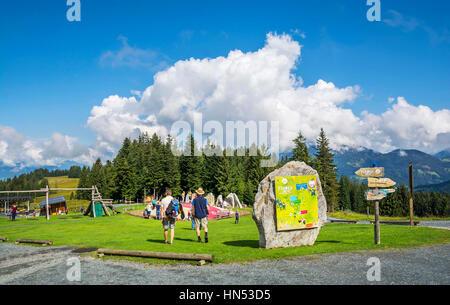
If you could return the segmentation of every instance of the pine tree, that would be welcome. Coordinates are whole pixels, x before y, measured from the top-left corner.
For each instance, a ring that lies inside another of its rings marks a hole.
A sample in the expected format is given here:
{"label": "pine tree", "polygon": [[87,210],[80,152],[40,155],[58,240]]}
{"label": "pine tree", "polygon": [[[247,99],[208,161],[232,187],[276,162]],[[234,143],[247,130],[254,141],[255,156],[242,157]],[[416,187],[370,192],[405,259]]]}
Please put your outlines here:
{"label": "pine tree", "polygon": [[342,211],[343,210],[351,209],[351,203],[350,194],[351,186],[351,182],[349,178],[345,176],[341,176],[340,178],[339,185],[339,207]]}
{"label": "pine tree", "polygon": [[127,160],[120,158],[116,158],[115,162],[115,166],[114,179],[116,188],[115,190],[114,199],[121,200],[121,199],[132,200],[136,198],[135,195],[136,195],[135,176]]}
{"label": "pine tree", "polygon": [[317,151],[315,155],[316,157],[314,162],[320,178],[324,194],[327,202],[328,210],[332,212],[335,210],[338,205],[339,186],[337,179],[337,169],[334,163],[334,155],[331,151],[328,140],[323,129],[321,129],[320,134],[316,142],[316,149]]}
{"label": "pine tree", "polygon": [[304,162],[309,165],[313,164],[311,163],[312,160],[307,147],[306,140],[303,136],[301,132],[299,130],[298,136],[293,140],[295,147],[294,145],[293,152],[292,150],[293,155],[291,159],[293,161],[297,161]]}
{"label": "pine tree", "polygon": [[180,157],[179,162],[180,166],[180,185],[183,191],[189,192],[190,191],[194,191],[201,186],[202,182],[201,179],[202,175],[201,171],[202,167],[201,161],[201,157],[196,145],[194,138],[192,134],[190,134],[186,142],[183,153]]}
{"label": "pine tree", "polygon": [[170,135],[166,139],[165,145],[163,149],[164,165],[163,188],[164,191],[167,188],[172,190],[172,194],[175,196],[180,196],[182,192],[180,185],[180,179],[179,162],[177,157],[173,154],[172,150],[174,141]]}

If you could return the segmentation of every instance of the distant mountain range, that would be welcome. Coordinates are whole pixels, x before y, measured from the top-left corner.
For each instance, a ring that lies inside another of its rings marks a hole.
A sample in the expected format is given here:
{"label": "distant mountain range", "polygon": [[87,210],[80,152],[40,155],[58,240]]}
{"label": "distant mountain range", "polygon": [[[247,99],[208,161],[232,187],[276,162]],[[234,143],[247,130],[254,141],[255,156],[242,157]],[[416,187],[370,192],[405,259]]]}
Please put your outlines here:
{"label": "distant mountain range", "polygon": [[[381,153],[362,147],[357,148],[347,147],[343,147],[338,151],[334,151],[335,155],[335,163],[338,169],[338,174],[347,176],[356,180],[365,180],[353,174],[361,167],[372,167],[373,161],[379,166],[385,168],[385,177],[389,177],[398,183],[409,184],[409,163],[412,162],[413,166],[414,186],[422,185],[420,186],[443,183],[450,180],[450,149],[440,152],[434,156],[417,150],[404,150],[400,149],[387,153]],[[310,151],[313,155],[315,151],[314,147],[309,147]],[[290,151],[286,155],[291,156]]]}
{"label": "distant mountain range", "polygon": [[450,193],[450,181],[448,181],[441,183],[437,184],[433,184],[421,186],[417,186],[415,189],[415,191],[420,191],[420,190],[428,192],[429,191],[443,192],[447,192]]}
{"label": "distant mountain range", "polygon": [[19,165],[16,167],[7,166],[0,162],[0,180],[9,178],[13,178],[14,176],[18,176],[22,174],[26,174],[31,172],[39,168],[44,168],[50,170],[55,170],[57,169],[61,170],[68,169],[72,166],[74,165],[83,166],[75,162],[70,161],[66,161],[56,166],[40,166],[26,167],[22,167]]}
{"label": "distant mountain range", "polygon": [[[389,177],[398,183],[409,184],[409,162],[413,162],[414,185],[423,188],[434,188],[427,185],[437,185],[450,182],[450,148],[436,154],[432,155],[416,150],[397,150],[387,153],[381,153],[362,147],[357,148],[347,147],[342,147],[339,151],[335,151],[335,163],[338,169],[338,174],[347,176],[354,179],[365,180],[353,174],[361,167],[371,167],[374,162],[385,168],[385,177]],[[17,170],[11,167],[5,166],[0,163],[0,179],[3,179],[30,172],[39,167],[27,167]],[[73,162],[67,161],[57,166],[53,166],[43,167],[50,170],[59,169],[68,169],[73,165],[81,165]],[[311,154],[315,152],[314,147],[309,147]],[[282,155],[292,156],[292,152],[287,152]],[[444,186],[437,186],[438,189]]]}
{"label": "distant mountain range", "polygon": [[437,158],[442,160],[443,159],[447,159],[449,163],[450,161],[450,148],[448,148],[434,155]]}

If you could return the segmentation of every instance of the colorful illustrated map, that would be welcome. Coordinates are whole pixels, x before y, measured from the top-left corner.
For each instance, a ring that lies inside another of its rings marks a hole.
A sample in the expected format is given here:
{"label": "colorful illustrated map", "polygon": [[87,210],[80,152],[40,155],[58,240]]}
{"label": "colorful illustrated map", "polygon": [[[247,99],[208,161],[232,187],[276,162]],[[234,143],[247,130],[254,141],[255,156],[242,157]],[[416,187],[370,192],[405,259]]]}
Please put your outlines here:
{"label": "colorful illustrated map", "polygon": [[277,222],[277,230],[280,231],[295,230],[299,229],[314,228],[319,226],[318,207],[317,184],[317,179],[315,175],[310,175],[308,176],[299,176],[275,177],[276,212]]}

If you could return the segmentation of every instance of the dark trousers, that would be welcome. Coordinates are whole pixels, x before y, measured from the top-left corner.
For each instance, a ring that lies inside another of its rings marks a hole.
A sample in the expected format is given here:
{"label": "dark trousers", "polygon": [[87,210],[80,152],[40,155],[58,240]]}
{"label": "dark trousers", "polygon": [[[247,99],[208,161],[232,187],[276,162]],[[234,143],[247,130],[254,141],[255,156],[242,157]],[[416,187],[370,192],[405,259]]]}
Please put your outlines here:
{"label": "dark trousers", "polygon": [[12,221],[15,221],[16,213],[12,213],[11,216]]}

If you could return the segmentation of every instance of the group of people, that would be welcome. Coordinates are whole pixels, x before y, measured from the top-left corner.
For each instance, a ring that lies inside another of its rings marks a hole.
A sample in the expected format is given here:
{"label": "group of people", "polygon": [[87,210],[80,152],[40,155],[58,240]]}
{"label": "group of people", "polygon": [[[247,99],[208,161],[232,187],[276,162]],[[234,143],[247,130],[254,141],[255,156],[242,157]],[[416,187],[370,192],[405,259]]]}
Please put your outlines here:
{"label": "group of people", "polygon": [[159,220],[161,219],[161,202],[159,201],[153,200],[152,202],[148,203],[145,209],[144,210],[144,217],[150,219],[151,219],[152,210],[155,209],[156,211],[156,213],[155,218]]}
{"label": "group of people", "polygon": [[[172,195],[171,190],[167,190],[164,198],[160,201],[161,205],[162,223],[164,231],[164,243],[174,244],[173,243],[175,231],[176,219],[179,214],[183,220],[185,216],[182,205]],[[192,217],[193,224],[195,228],[198,242],[202,243],[201,234],[201,229],[204,229],[204,242],[208,244],[208,225],[209,205],[207,199],[203,197],[204,193],[203,189],[199,188],[196,192],[197,196],[192,202],[192,208],[189,216]],[[170,228],[170,240],[168,243],[168,232]]]}
{"label": "group of people", "polygon": [[[185,220],[185,215],[182,204],[172,196],[172,192],[169,188],[165,193],[165,197],[159,201],[154,200],[145,207],[144,215],[150,219],[153,208],[156,210],[156,219],[161,220],[164,232],[164,243],[173,244],[176,222],[178,216]],[[199,243],[203,242],[201,236],[201,231],[203,228],[204,234],[204,242],[208,244],[208,216],[210,213],[210,206],[207,199],[203,195],[205,194],[204,189],[200,188],[196,190],[196,195],[192,202],[192,206],[191,210],[188,214],[187,220],[192,221],[192,229],[196,231],[197,240]],[[235,224],[238,224],[240,216],[239,211],[235,211]],[[168,237],[170,229],[170,241]]]}

